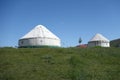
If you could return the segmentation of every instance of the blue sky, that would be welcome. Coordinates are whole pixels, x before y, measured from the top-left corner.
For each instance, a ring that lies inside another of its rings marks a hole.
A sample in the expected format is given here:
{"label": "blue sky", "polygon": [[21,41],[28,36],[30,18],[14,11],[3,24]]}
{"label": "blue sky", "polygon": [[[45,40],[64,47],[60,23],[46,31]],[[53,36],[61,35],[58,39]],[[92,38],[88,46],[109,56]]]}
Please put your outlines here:
{"label": "blue sky", "polygon": [[41,24],[45,26],[60,38],[62,42],[62,46],[66,46],[66,47],[70,46],[74,46],[78,45],[78,40],[80,36],[82,38],[82,42],[83,44],[88,42],[96,33],[100,33],[102,34],[110,40],[117,39],[115,38],[120,38],[120,0],[0,0],[0,46],[18,46],[18,40],[36,26],[36,25]]}

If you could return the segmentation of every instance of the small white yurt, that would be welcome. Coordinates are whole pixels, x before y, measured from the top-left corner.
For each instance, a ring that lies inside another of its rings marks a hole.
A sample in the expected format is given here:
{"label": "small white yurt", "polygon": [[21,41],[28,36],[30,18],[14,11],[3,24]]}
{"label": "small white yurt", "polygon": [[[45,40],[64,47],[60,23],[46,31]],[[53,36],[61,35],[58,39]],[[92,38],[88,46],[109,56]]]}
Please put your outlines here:
{"label": "small white yurt", "polygon": [[21,38],[19,40],[18,44],[20,48],[23,47],[23,48],[30,47],[60,47],[61,45],[60,39],[45,27],[46,26],[40,25],[38,25],[29,32]]}
{"label": "small white yurt", "polygon": [[88,43],[88,47],[100,46],[103,47],[110,47],[110,41],[102,35],[100,34],[96,34]]}

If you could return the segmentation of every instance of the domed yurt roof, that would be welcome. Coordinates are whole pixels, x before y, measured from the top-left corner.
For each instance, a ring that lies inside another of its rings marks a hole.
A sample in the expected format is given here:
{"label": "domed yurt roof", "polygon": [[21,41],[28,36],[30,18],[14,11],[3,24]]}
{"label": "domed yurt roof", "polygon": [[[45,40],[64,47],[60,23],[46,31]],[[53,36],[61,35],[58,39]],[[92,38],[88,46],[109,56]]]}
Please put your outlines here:
{"label": "domed yurt roof", "polygon": [[46,28],[46,27],[42,25],[38,25],[29,32],[20,39],[31,38],[39,37],[44,38],[42,37],[47,38],[52,38],[61,40],[59,38]]}
{"label": "domed yurt roof", "polygon": [[99,34],[97,34],[88,42],[97,41],[104,41],[109,42],[109,40],[103,36],[104,35],[97,33]]}

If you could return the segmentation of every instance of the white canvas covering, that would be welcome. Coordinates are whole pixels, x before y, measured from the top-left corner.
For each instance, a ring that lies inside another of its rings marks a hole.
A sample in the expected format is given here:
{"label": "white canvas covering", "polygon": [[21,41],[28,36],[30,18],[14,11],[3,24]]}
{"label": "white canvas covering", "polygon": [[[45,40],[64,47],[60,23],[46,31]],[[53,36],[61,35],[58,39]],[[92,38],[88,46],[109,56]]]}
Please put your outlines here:
{"label": "white canvas covering", "polygon": [[34,28],[29,32],[21,38],[20,37],[19,43],[19,47],[24,46],[60,46],[60,39],[50,31],[44,26],[43,25],[39,25]]}
{"label": "white canvas covering", "polygon": [[88,43],[88,47],[100,46],[103,47],[110,47],[109,40],[102,35],[100,34],[96,34]]}
{"label": "white canvas covering", "polygon": [[109,42],[109,40],[102,35],[98,33],[99,34],[97,34],[89,41],[105,41]]}

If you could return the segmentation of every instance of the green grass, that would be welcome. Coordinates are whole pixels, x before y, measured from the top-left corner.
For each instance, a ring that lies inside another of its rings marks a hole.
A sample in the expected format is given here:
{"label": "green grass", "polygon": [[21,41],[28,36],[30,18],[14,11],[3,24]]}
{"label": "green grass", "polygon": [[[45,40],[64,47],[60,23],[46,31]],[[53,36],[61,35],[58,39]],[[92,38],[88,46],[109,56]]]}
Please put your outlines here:
{"label": "green grass", "polygon": [[87,48],[83,49],[77,48],[22,48],[18,49],[10,48],[1,48],[0,51],[0,80],[120,80],[120,48]]}

